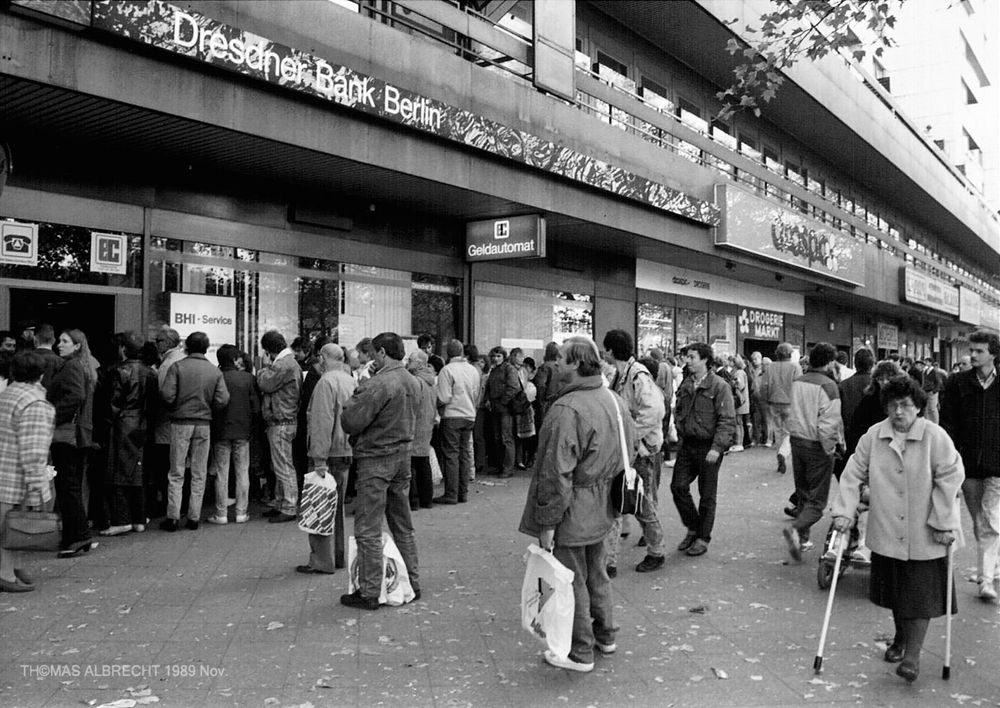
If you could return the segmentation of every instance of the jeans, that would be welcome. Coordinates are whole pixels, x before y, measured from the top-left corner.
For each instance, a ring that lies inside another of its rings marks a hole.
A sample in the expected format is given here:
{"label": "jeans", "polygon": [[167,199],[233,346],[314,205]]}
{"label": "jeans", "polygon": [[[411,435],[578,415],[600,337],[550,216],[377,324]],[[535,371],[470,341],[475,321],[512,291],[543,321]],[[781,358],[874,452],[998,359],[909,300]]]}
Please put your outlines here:
{"label": "jeans", "polygon": [[494,438],[499,444],[498,454],[502,451],[502,460],[500,470],[501,474],[513,474],[515,459],[514,416],[505,411],[495,411],[491,416],[491,420]]}
{"label": "jeans", "polygon": [[617,628],[613,626],[612,613],[611,586],[606,570],[607,561],[604,543],[600,542],[585,546],[556,546],[552,554],[568,569],[574,573],[573,584],[575,608],[570,656],[575,662],[592,663],[594,659],[594,640],[603,645],[613,645]]}
{"label": "jeans", "polygon": [[179,521],[185,473],[185,465],[190,450],[191,485],[187,513],[188,519],[196,522],[200,520],[202,501],[206,482],[210,444],[210,426],[206,424],[185,424],[171,423],[170,468],[168,479],[167,517]]}
{"label": "jeans", "polygon": [[270,449],[272,468],[276,479],[275,496],[275,507],[282,513],[289,515],[297,514],[298,494],[298,485],[296,471],[293,462],[292,443],[296,434],[297,425],[293,422],[285,424],[269,425],[266,430],[266,434]]}
{"label": "jeans", "polygon": [[442,449],[445,457],[445,463],[443,472],[444,484],[444,496],[450,499],[459,500],[467,499],[469,482],[472,466],[472,460],[469,454],[469,443],[473,431],[474,423],[473,419],[451,417],[442,419],[440,425]]}
{"label": "jeans", "polygon": [[1000,477],[990,477],[983,479],[967,479],[963,481],[962,489],[966,504],[973,521],[974,534],[977,541],[977,563],[980,582],[991,582],[997,578],[998,553],[1000,553]]}
{"label": "jeans", "polygon": [[[640,511],[636,518],[643,530],[643,535],[646,540],[648,555],[661,557],[665,555],[663,547],[663,531],[657,515],[658,499],[658,488],[660,480],[660,468],[662,464],[662,452],[653,455],[635,457],[635,468],[643,483],[644,495]],[[617,566],[622,524],[622,516],[616,516],[610,530],[605,539],[608,565]]]}
{"label": "jeans", "polygon": [[222,440],[212,443],[212,470],[215,477],[215,489],[216,517],[227,518],[228,512],[228,486],[231,458],[235,469],[235,487],[236,499],[235,512],[237,516],[246,515],[248,511],[249,491],[249,440]]}
{"label": "jeans", "polygon": [[939,392],[936,391],[927,393],[927,402],[925,408],[924,416],[929,420],[937,424],[939,423],[940,413],[940,397]]}
{"label": "jeans", "polygon": [[773,435],[777,455],[783,457],[787,465],[791,456],[790,437],[787,428],[787,421],[789,413],[789,404],[770,404],[770,417],[768,421],[768,429]]}
{"label": "jeans", "polygon": [[383,575],[382,518],[386,519],[390,532],[406,565],[413,590],[419,591],[418,557],[409,506],[410,462],[409,451],[403,450],[383,456],[356,459],[357,473],[354,527],[358,557],[358,582],[361,595],[368,598],[376,598],[380,596]]}
{"label": "jeans", "polygon": [[88,541],[91,537],[87,521],[87,514],[84,508],[82,489],[88,451],[84,448],[77,448],[71,445],[62,443],[53,443],[51,447],[52,460],[57,472],[55,479],[56,503],[62,519],[62,527],[60,549],[68,549],[77,544]]}
{"label": "jeans", "polygon": [[429,456],[411,456],[411,480],[409,498],[411,507],[421,506],[427,508],[433,506],[433,478],[430,455],[435,455],[432,449]]}
{"label": "jeans", "polygon": [[[678,451],[671,482],[671,492],[682,522],[690,533],[694,533],[706,543],[710,542],[715,520],[719,469],[723,458],[721,454],[716,462],[711,464],[706,461],[706,456],[712,448],[712,441],[695,441],[683,440]],[[699,502],[696,508],[689,488],[696,478],[698,482]]]}
{"label": "jeans", "polygon": [[791,444],[793,471],[795,486],[797,515],[793,525],[799,535],[801,541],[809,540],[810,528],[821,519],[828,500],[834,463],[833,456],[825,452],[819,441],[791,438]]}

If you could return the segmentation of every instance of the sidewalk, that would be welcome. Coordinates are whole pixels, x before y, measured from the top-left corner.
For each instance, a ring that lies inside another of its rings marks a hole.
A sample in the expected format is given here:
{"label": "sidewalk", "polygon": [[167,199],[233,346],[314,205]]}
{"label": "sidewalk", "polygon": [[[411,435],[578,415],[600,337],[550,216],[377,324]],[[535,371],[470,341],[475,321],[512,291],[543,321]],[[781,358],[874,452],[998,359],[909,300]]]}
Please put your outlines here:
{"label": "sidewalk", "polygon": [[[816,586],[816,550],[799,565],[787,565],[782,508],[792,487],[791,475],[775,474],[772,450],[757,448],[727,456],[722,468],[716,531],[708,554],[694,559],[671,550],[684,534],[669,495],[670,470],[665,469],[659,504],[670,551],[664,570],[637,575],[632,568],[644,556],[636,534],[624,542],[618,578],[613,581],[619,650],[586,676],[554,669],[541,661],[541,646],[520,627],[519,601],[524,551],[531,539],[516,532],[528,484],[524,473],[509,481],[489,476],[470,485],[470,503],[415,512],[423,600],[403,607],[364,612],[339,606],[348,576],[297,575],[293,566],[306,561],[309,544],[293,524],[268,525],[254,508],[251,523],[168,533],[156,530],[101,540],[100,548],[75,560],[36,556],[39,590],[22,595],[0,593],[0,706],[146,705],[173,706],[635,706],[968,705],[1000,705],[1000,606],[981,603],[966,576],[975,569],[974,545],[956,552],[958,615],[954,618],[951,681],[941,681],[945,620],[931,621],[918,682],[906,685],[880,657],[893,628],[890,615],[866,600],[868,572],[852,570],[840,580],[821,676],[812,671],[827,595]],[[829,519],[814,527],[814,540],[821,541]],[[973,539],[968,515],[963,511],[967,538]]]}

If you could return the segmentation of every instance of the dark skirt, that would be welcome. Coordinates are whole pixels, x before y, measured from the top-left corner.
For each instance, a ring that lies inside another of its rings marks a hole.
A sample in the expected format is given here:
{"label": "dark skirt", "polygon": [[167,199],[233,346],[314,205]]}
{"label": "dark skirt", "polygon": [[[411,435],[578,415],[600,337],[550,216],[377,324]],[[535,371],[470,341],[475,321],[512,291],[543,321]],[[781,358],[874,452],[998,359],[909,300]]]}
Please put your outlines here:
{"label": "dark skirt", "polygon": [[[932,618],[942,616],[945,612],[948,577],[946,557],[924,561],[910,560],[905,561],[883,556],[873,552],[871,556],[870,583],[870,600],[876,605],[890,609],[897,619]],[[952,584],[952,601],[951,614],[957,613],[953,579]]]}

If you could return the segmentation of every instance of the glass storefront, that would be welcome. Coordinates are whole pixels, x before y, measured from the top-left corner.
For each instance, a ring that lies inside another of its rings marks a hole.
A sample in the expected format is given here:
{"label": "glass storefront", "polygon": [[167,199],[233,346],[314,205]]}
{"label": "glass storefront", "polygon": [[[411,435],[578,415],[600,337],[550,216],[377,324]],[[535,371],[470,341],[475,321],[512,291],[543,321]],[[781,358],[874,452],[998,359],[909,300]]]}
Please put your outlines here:
{"label": "glass storefront", "polygon": [[679,350],[695,342],[706,342],[708,333],[708,311],[686,308],[677,308],[676,313],[677,322],[676,329],[676,349]]}
{"label": "glass storefront", "polygon": [[736,353],[736,343],[737,317],[734,315],[718,313],[713,311],[709,315],[708,343],[712,346],[715,354],[720,357],[729,356]]}
{"label": "glass storefront", "polygon": [[656,348],[662,352],[664,356],[672,356],[674,352],[674,307],[645,303],[639,303],[638,308],[638,351],[643,354],[651,349]]}
{"label": "glass storefront", "polygon": [[187,293],[231,299],[227,306],[235,313],[233,344],[257,356],[260,336],[273,328],[290,340],[299,335],[310,340],[322,334],[349,348],[364,337],[391,330],[408,339],[426,332],[436,338],[439,348],[461,330],[460,280],[454,278],[238,248],[153,237],[151,249],[148,290],[150,306],[147,320],[150,331],[171,321],[171,293]]}
{"label": "glass storefront", "polygon": [[483,354],[494,346],[502,345],[509,349],[514,346],[522,348],[526,356],[533,356],[540,364],[545,344],[550,341],[560,342],[567,337],[574,334],[593,336],[593,300],[590,295],[575,293],[534,289],[525,287],[476,281],[474,288],[474,314],[475,332],[474,341]]}

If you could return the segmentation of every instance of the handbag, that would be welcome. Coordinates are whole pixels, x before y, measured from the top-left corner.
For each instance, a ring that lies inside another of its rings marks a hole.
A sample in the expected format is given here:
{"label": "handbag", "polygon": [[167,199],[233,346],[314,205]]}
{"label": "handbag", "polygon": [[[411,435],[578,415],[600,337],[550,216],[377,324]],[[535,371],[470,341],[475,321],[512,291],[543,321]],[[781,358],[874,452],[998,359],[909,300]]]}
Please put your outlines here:
{"label": "handbag", "polygon": [[514,397],[508,404],[508,409],[511,414],[516,415],[521,415],[528,411],[531,407],[531,404],[524,389],[523,383],[518,375],[519,383],[521,387],[520,389]]}
{"label": "handbag", "polygon": [[58,513],[30,508],[27,503],[29,493],[26,492],[21,504],[12,508],[3,519],[3,549],[10,551],[58,551],[62,527],[62,522]]}
{"label": "handbag", "polygon": [[615,477],[612,482],[610,497],[613,511],[618,515],[635,515],[639,513],[644,495],[643,481],[634,468],[629,464],[623,419],[616,399],[612,401],[616,414],[623,468]]}

